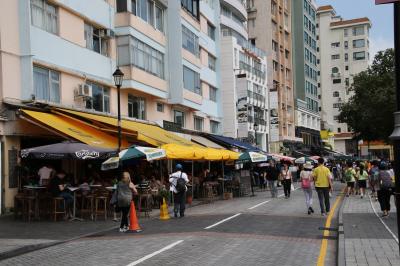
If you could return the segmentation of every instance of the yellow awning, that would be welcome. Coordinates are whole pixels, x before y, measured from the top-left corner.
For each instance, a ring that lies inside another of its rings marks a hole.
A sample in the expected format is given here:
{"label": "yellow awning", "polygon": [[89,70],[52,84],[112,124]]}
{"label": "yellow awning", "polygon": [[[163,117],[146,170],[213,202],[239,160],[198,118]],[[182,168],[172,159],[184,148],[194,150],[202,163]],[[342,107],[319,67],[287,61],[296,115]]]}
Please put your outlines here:
{"label": "yellow awning", "polygon": [[[123,119],[121,122],[121,126],[124,130],[128,130],[136,132],[138,133],[137,140],[145,142],[151,145],[159,147],[163,145],[172,143],[184,146],[189,146],[202,147],[197,144],[185,139],[180,137],[173,133],[163,129],[157,126]],[[63,109],[59,109],[60,111],[105,124],[113,126],[117,126],[117,119],[113,117],[91,114],[82,112]]]}
{"label": "yellow awning", "polygon": [[237,160],[239,157],[239,153],[234,152],[229,150],[209,148],[199,147],[190,147],[174,144],[165,144],[160,147],[165,150],[168,159],[191,160]]}
{"label": "yellow awning", "polygon": [[[70,118],[64,116],[53,114],[41,112],[26,110],[22,110],[22,112],[37,121],[49,127],[58,132],[60,132],[75,139],[92,146],[107,148],[113,148],[117,149],[118,145],[118,140],[114,137],[98,130],[86,124]],[[128,143],[125,141],[123,141],[123,147],[128,147]]]}

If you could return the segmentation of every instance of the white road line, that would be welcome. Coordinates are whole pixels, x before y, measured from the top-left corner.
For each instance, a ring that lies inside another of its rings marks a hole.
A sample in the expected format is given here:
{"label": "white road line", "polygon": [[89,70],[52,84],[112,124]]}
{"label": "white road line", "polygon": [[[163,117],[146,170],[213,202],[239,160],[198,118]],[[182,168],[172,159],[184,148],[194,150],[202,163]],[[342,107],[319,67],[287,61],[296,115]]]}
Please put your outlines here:
{"label": "white road line", "polygon": [[397,237],[386,224],[378,214],[374,206],[370,195],[369,194],[369,198],[371,206],[376,216],[377,216],[381,223],[382,223],[389,233],[390,233],[397,243],[399,243],[399,239]]}
{"label": "white road line", "polygon": [[255,209],[256,208],[267,203],[271,201],[272,200],[269,200],[262,202],[247,209],[250,210]]}
{"label": "white road line", "polygon": [[239,214],[236,214],[232,216],[222,220],[216,223],[205,228],[203,229],[207,230],[217,226],[223,223],[236,217],[240,215],[241,215],[241,213],[237,213]]}
{"label": "white road line", "polygon": [[179,240],[163,248],[148,255],[127,265],[128,266],[132,266],[137,265],[159,254],[174,247],[175,246],[183,242],[185,240]]}

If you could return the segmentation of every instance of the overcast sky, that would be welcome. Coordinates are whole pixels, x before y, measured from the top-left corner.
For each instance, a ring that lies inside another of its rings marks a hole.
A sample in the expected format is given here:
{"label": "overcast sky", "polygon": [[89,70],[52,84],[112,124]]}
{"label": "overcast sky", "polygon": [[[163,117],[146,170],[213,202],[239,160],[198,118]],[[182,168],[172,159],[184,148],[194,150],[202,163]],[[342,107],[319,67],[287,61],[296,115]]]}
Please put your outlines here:
{"label": "overcast sky", "polygon": [[372,27],[370,33],[370,48],[371,60],[376,52],[388,48],[394,47],[393,18],[393,4],[381,5],[375,5],[375,0],[316,0],[318,6],[330,4],[335,8],[337,15],[341,15],[343,19],[349,19],[361,17],[368,17],[372,22]]}

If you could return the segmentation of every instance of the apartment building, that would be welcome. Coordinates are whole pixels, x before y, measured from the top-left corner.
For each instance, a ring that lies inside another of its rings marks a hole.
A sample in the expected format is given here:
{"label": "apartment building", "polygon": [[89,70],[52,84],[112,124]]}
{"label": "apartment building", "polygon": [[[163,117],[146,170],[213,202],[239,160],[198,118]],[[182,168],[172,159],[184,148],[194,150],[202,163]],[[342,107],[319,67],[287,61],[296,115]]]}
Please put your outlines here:
{"label": "apartment building", "polygon": [[348,154],[354,154],[356,145],[352,141],[352,136],[351,131],[346,124],[338,122],[338,116],[342,105],[349,100],[352,95],[349,89],[353,81],[353,77],[358,73],[367,69],[370,57],[369,50],[369,31],[372,25],[368,18],[359,18],[346,20],[337,15],[333,7],[329,5],[319,7],[317,11],[319,59],[321,72],[319,78],[321,101],[321,129],[328,130],[335,134],[334,141],[334,149],[340,152]]}
{"label": "apartment building", "polygon": [[295,144],[301,140],[295,136],[295,110],[293,84],[292,53],[292,29],[291,20],[292,4],[290,0],[248,0],[248,21],[249,39],[252,44],[268,53],[268,59],[269,75],[267,79],[270,97],[270,136],[271,142],[270,146],[272,152],[291,153],[295,148]]}
{"label": "apartment building", "polygon": [[269,151],[269,127],[267,73],[267,65],[265,52],[257,48],[248,41],[246,1],[242,0],[221,0],[221,58],[221,81],[223,113],[224,115],[223,134],[255,145],[265,151]]}
{"label": "apartment building", "polygon": [[[146,123],[156,123],[165,128],[178,131],[182,128],[203,132],[222,133],[222,116],[219,45],[220,33],[220,6],[218,1],[182,0],[93,0],[89,1],[73,0],[29,0],[25,1],[0,1],[0,91],[2,108],[0,130],[2,150],[1,157],[5,175],[0,185],[6,192],[0,195],[2,208],[13,206],[13,196],[17,190],[17,178],[14,170],[19,161],[18,151],[22,148],[43,144],[60,139],[58,132],[45,129],[38,124],[28,122],[17,115],[15,106],[24,106],[28,104],[37,108],[60,107],[114,117],[117,113],[117,92],[112,75],[118,65],[125,75],[121,91],[121,113],[125,118]],[[71,129],[76,134],[85,134]]]}
{"label": "apartment building", "polygon": [[310,149],[319,147],[321,142],[320,133],[320,117],[319,112],[320,102],[318,96],[318,80],[319,66],[317,63],[317,8],[314,0],[306,0],[300,1],[296,0],[292,0],[292,33],[293,51],[292,55],[293,59],[293,81],[295,97],[295,105],[296,137],[301,138],[306,149]]}

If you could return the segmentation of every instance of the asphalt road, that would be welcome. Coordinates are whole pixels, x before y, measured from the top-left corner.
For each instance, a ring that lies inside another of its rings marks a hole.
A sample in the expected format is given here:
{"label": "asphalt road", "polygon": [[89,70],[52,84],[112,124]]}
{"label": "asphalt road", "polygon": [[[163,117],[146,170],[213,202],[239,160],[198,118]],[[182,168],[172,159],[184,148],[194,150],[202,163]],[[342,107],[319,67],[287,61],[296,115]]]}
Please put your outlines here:
{"label": "asphalt road", "polygon": [[[270,198],[269,192],[259,192],[257,196],[217,202],[188,209],[186,217],[182,219],[173,219],[166,221],[161,221],[157,219],[141,219],[140,223],[143,231],[137,234],[120,233],[115,230],[28,253],[8,260],[0,261],[0,265],[183,265],[264,265],[294,266],[299,265],[316,265],[320,252],[323,232],[318,227],[324,227],[327,218],[319,215],[318,200],[314,192],[314,208],[317,213],[307,216],[303,192],[299,189],[293,192],[290,200],[282,197],[275,199]],[[336,238],[329,238],[325,260],[325,265],[336,265]],[[333,205],[339,190],[335,192],[330,204]],[[336,217],[333,217],[331,227],[336,227]]]}

